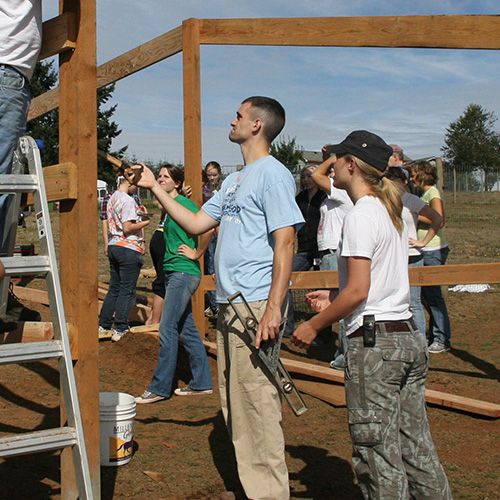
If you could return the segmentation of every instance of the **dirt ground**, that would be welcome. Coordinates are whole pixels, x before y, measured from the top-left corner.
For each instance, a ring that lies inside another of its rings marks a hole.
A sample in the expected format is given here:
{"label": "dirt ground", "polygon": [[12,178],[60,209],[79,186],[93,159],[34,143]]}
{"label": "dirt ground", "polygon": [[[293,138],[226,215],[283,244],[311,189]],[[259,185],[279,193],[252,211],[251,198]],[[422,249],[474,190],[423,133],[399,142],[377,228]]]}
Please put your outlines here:
{"label": "dirt ground", "polygon": [[[217,390],[210,396],[180,397],[137,408],[134,433],[134,454],[129,464],[118,467],[101,467],[102,498],[106,500],[123,498],[176,500],[217,499],[219,491],[238,487],[234,459],[220,410]],[[346,421],[346,408],[338,408],[306,395],[309,411],[297,419],[285,405],[284,423],[292,499],[339,500],[362,499],[353,471],[350,457],[351,447]],[[494,289],[480,294],[449,292],[447,299],[451,317],[453,350],[449,353],[431,356],[427,386],[431,388],[499,404],[500,361],[498,309],[500,290]],[[448,475],[455,499],[492,500],[500,499],[500,420],[429,406],[429,416],[435,442],[442,462]],[[58,375],[54,362],[0,366],[0,435],[58,426]],[[119,391],[138,396],[147,386],[155,367],[158,344],[156,337],[143,334],[129,334],[117,343],[100,341],[100,382],[102,391]],[[59,457],[57,453],[44,453],[0,460],[0,499],[60,499]],[[311,349],[306,354],[285,341],[282,356],[325,365],[332,356],[334,345]],[[187,357],[181,348],[175,384],[185,385],[190,379]],[[216,359],[209,357],[213,376],[216,383]],[[213,340],[213,330],[208,337]]]}

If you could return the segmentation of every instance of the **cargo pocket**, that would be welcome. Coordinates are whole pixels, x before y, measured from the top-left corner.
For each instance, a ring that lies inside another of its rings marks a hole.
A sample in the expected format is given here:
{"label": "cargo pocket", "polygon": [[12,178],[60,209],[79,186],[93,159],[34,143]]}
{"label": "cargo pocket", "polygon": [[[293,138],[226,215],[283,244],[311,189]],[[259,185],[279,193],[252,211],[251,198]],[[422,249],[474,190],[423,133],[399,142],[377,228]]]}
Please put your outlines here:
{"label": "cargo pocket", "polygon": [[399,348],[387,348],[382,349],[383,369],[383,377],[386,382],[391,383],[402,383],[406,378],[410,367],[414,360],[413,352],[411,349]]}
{"label": "cargo pocket", "polygon": [[349,409],[349,427],[353,444],[360,446],[374,446],[382,442],[382,410],[379,408],[360,408],[358,409]]}

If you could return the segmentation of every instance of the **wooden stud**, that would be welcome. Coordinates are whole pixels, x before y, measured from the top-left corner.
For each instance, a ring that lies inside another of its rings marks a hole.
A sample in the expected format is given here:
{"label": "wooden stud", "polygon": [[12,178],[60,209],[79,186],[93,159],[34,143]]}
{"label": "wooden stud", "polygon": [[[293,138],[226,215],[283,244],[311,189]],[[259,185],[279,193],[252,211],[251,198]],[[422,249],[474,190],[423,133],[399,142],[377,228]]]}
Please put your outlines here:
{"label": "wooden stud", "polygon": [[[96,207],[97,203],[97,155],[96,34],[96,0],[60,0],[61,14],[69,12],[75,15],[77,22],[77,44],[75,50],[60,55],[60,83],[59,146],[60,162],[72,162],[77,165],[78,179],[78,198],[73,201],[62,201],[60,207],[60,268],[62,288],[67,321],[75,325],[77,334],[72,340],[77,344],[78,359],[75,365],[75,371],[94,495],[95,499],[100,497],[99,418],[99,392],[97,280],[98,276]],[[78,497],[71,450],[64,450],[61,455],[62,500]]]}
{"label": "wooden stud", "polygon": [[[201,126],[201,99],[200,66],[199,25],[199,19],[190,19],[182,23],[183,33],[182,37],[183,59],[184,116],[184,147],[185,169],[185,182],[192,187],[192,199],[199,208],[202,203],[202,149]],[[192,298],[193,315],[194,321],[201,335],[204,330],[204,291],[200,286]],[[203,258],[198,259],[203,270]]]}

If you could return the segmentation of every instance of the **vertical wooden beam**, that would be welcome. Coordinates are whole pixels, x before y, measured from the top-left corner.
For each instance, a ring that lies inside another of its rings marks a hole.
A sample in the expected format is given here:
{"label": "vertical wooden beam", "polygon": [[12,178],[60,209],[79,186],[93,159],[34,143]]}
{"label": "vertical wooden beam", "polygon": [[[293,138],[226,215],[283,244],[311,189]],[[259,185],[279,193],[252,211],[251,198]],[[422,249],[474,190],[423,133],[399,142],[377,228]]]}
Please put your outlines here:
{"label": "vertical wooden beam", "polygon": [[[96,81],[96,0],[60,0],[61,14],[72,13],[77,17],[76,50],[60,55],[60,107],[59,120],[60,162],[73,162],[77,167],[78,199],[61,202],[60,228],[60,262],[62,289],[67,320],[76,326],[77,337],[72,343],[77,346],[78,358],[75,363],[75,371],[93,488],[94,498],[100,499],[99,424],[98,316],[97,284],[98,280],[96,207],[97,203],[96,183],[97,177],[97,104]],[[63,451],[61,462],[62,499],[74,499],[78,497],[71,450]]]}
{"label": "vertical wooden beam", "polygon": [[[186,183],[192,186],[192,198],[199,208],[202,203],[202,178],[201,174],[202,160],[201,115],[200,54],[200,41],[199,20],[191,18],[182,23],[183,76],[184,104],[184,150]],[[204,336],[205,325],[204,318],[204,290],[201,284],[193,298],[193,314],[196,325],[200,333]],[[203,271],[203,259],[200,259],[200,263]]]}

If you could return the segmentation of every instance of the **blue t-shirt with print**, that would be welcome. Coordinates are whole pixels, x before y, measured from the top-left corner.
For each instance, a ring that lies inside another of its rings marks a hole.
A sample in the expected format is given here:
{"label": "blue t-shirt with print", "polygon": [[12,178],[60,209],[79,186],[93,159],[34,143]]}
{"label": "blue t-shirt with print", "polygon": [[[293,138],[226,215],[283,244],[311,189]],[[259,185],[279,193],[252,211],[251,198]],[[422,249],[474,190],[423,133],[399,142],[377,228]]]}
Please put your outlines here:
{"label": "blue t-shirt with print", "polygon": [[271,288],[274,247],[273,231],[293,225],[297,232],[305,221],[295,201],[296,184],[290,172],[281,163],[269,155],[254,163],[246,166],[240,171],[231,174],[224,181],[219,191],[203,205],[202,210],[215,220],[219,221],[220,226],[215,256],[215,266],[217,301],[221,303],[228,303],[227,298],[238,291],[242,292],[246,300],[250,302],[267,299]]}

